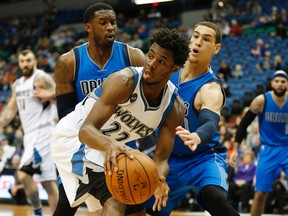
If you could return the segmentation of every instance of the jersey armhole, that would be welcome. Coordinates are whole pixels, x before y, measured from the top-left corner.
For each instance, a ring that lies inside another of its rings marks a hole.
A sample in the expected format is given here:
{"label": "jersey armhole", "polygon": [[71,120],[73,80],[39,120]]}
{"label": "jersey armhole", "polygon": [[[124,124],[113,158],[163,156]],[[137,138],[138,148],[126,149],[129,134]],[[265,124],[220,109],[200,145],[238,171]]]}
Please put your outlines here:
{"label": "jersey armhole", "polygon": [[75,59],[75,63],[74,67],[75,65],[74,70],[75,70],[74,73],[74,85],[76,85],[76,82],[78,78],[79,68],[79,66],[80,60],[78,47],[74,47],[76,48],[73,48],[73,51]]}
{"label": "jersey armhole", "polygon": [[124,57],[125,65],[127,66],[131,66],[131,63],[128,52],[128,48],[127,44],[122,44],[122,49]]}

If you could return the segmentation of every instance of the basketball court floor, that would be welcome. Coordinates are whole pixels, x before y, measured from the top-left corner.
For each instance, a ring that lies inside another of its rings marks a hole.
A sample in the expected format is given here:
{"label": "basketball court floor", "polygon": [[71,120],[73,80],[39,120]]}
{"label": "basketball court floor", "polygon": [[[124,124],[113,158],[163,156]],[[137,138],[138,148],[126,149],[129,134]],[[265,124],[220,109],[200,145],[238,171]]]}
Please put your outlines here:
{"label": "basketball court floor", "polygon": [[[33,208],[29,206],[20,206],[8,204],[0,204],[0,216],[32,216],[33,214]],[[208,213],[204,212],[187,212],[175,211],[173,212],[172,212],[171,216],[210,216]],[[77,212],[76,216],[95,216],[95,213],[89,213],[87,209],[84,207],[80,207],[78,211]],[[44,206],[43,211],[43,216],[49,216],[51,215],[50,211],[48,207]],[[248,216],[251,214],[241,214],[241,216]],[[271,215],[265,214],[262,216],[273,216]],[[272,215],[275,216],[277,215]]]}

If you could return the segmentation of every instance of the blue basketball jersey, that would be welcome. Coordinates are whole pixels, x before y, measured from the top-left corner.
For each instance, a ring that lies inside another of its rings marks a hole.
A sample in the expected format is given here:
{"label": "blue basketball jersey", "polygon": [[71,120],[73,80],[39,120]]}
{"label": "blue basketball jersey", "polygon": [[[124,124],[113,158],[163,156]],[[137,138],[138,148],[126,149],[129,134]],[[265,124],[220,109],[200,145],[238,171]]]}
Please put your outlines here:
{"label": "blue basketball jersey", "polygon": [[[179,86],[178,92],[180,96],[183,100],[186,108],[184,122],[182,126],[191,132],[195,132],[199,126],[199,111],[195,110],[193,102],[196,95],[200,88],[205,84],[211,82],[219,82],[217,78],[213,72],[209,71],[200,76],[196,78],[180,84],[180,79],[181,69],[171,76],[172,83]],[[174,148],[172,154],[180,156],[196,155],[204,151],[213,147],[219,143],[220,134],[217,130],[213,139],[209,145],[198,145],[197,150],[193,152],[188,147],[184,145],[182,140],[176,135],[175,140]]]}
{"label": "blue basketball jersey", "polygon": [[272,97],[272,96],[271,92],[268,92],[264,94],[265,98],[265,103],[264,108],[262,113],[258,115],[259,117],[260,140],[262,144],[264,144],[278,146],[288,145],[288,98],[286,101],[283,107],[281,108],[276,104]]}
{"label": "blue basketball jersey", "polygon": [[106,78],[112,73],[116,71],[124,68],[131,65],[130,59],[128,53],[128,49],[126,44],[114,40],[114,43],[112,53],[110,57],[102,69],[96,63],[92,61],[88,53],[87,48],[87,43],[81,45],[73,49],[74,52],[76,65],[75,66],[75,83],[77,98],[78,102],[82,100],[89,93],[95,88],[99,86],[103,81]]}

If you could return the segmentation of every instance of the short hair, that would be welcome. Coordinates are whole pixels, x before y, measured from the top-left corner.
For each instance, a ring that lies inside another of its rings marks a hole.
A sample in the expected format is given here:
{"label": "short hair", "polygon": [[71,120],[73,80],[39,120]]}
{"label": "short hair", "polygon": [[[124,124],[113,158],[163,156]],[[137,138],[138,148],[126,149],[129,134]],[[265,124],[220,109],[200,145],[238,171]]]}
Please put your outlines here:
{"label": "short hair", "polygon": [[104,3],[96,3],[90,6],[85,10],[84,17],[84,22],[85,24],[91,21],[95,16],[95,12],[102,10],[111,10],[115,12],[113,8],[109,5]]}
{"label": "short hair", "polygon": [[222,33],[219,26],[216,24],[212,22],[207,21],[203,21],[198,23],[194,26],[194,31],[195,29],[195,28],[201,25],[205,26],[214,30],[216,34],[215,41],[216,45],[217,44],[222,42]]}
{"label": "short hair", "polygon": [[156,43],[161,47],[167,50],[169,50],[173,52],[174,62],[176,65],[183,66],[187,59],[190,51],[189,44],[189,40],[181,34],[175,29],[163,28],[159,28],[154,32],[150,38],[150,43],[149,47],[154,43]]}
{"label": "short hair", "polygon": [[25,56],[30,53],[34,56],[35,60],[36,58],[36,57],[33,51],[29,49],[23,49],[25,50],[21,50],[18,54],[18,56],[21,55]]}

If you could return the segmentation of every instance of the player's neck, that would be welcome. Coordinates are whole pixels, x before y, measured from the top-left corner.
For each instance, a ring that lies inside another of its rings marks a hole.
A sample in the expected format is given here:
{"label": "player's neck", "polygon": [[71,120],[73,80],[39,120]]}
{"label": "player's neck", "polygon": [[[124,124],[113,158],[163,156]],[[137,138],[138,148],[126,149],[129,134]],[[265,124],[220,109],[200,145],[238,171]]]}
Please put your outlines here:
{"label": "player's neck", "polygon": [[197,63],[192,63],[188,61],[187,61],[184,66],[184,67],[181,72],[181,83],[198,77],[209,70],[209,66],[205,64],[205,65]]}
{"label": "player's neck", "polygon": [[278,105],[285,104],[285,103],[287,99],[287,93],[282,96],[277,96],[272,90],[272,96],[274,100]]}
{"label": "player's neck", "polygon": [[112,52],[112,46],[111,48],[103,47],[92,47],[92,46],[88,44],[87,49],[90,57],[96,64],[102,68],[106,63],[111,56]]}

